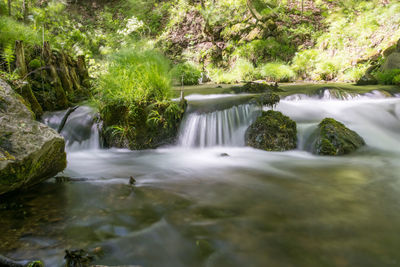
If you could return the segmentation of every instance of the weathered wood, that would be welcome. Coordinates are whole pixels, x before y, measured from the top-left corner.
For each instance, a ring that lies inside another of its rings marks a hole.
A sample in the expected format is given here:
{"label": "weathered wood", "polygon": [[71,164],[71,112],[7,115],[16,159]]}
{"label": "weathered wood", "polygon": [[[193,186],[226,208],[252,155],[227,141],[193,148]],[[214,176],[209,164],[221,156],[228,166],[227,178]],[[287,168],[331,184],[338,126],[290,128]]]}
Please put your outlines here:
{"label": "weathered wood", "polygon": [[73,95],[74,91],[73,92],[73,87],[72,80],[70,76],[69,70],[65,56],[65,55],[63,52],[58,54],[58,70],[57,68],[58,75],[61,81],[63,88],[66,93],[67,91],[69,95]]}
{"label": "weathered wood", "polygon": [[90,86],[89,81],[89,76],[85,61],[85,57],[83,55],[79,55],[77,59],[77,71],[82,82],[82,83],[85,87],[89,87]]}
{"label": "weathered wood", "polygon": [[[22,96],[30,105],[31,110],[35,113],[36,117],[40,118],[43,114],[43,110],[32,91],[31,86],[28,82],[24,82],[21,87],[20,89],[20,93]],[[24,50],[24,46],[22,41],[16,41],[15,47],[16,59],[16,66],[18,70],[20,76],[25,79],[27,75],[27,68],[25,58]]]}
{"label": "weathered wood", "polygon": [[64,108],[68,107],[68,101],[65,92],[63,88],[59,77],[57,71],[53,56],[52,51],[48,42],[44,42],[43,49],[43,54],[46,64],[48,67],[48,73],[51,78],[51,82],[50,82],[55,92],[57,102],[56,104],[57,108]]}

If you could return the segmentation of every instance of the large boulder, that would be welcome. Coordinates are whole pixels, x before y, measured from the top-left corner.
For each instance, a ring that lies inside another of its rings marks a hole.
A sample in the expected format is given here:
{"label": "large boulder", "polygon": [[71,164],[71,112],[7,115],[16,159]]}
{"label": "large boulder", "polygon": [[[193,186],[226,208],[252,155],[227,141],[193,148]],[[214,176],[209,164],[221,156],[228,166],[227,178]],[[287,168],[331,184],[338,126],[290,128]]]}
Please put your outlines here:
{"label": "large boulder", "polygon": [[400,69],[400,51],[393,53],[388,56],[381,68],[381,71],[385,71],[395,69]]}
{"label": "large boulder", "polygon": [[311,153],[319,155],[327,155],[332,156],[348,154],[352,152],[365,145],[364,139],[355,132],[349,129],[341,123],[331,118],[325,118],[318,126],[318,127],[315,131],[311,136],[312,140],[311,145]]}
{"label": "large boulder", "polygon": [[247,129],[246,134],[246,144],[252,147],[268,151],[283,151],[295,149],[297,145],[297,134],[296,123],[288,117],[284,115],[280,112],[270,110],[266,112],[262,112],[262,115]]}
{"label": "large boulder", "polygon": [[64,150],[65,145],[64,140],[57,132],[43,124],[38,122],[33,119],[33,114],[23,103],[24,100],[11,89],[8,84],[0,79],[0,195],[18,189],[23,189],[41,182],[55,175],[66,167],[66,154]]}

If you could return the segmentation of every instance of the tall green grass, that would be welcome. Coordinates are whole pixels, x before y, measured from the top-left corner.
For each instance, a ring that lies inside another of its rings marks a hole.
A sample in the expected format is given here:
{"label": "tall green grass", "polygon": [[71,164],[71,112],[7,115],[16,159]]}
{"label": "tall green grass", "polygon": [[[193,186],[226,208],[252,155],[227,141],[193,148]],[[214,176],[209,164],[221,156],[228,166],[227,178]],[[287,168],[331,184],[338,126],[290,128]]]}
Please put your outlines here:
{"label": "tall green grass", "polygon": [[99,78],[99,82],[98,91],[100,99],[103,103],[115,102],[119,102],[128,104],[140,101],[162,101],[168,99],[171,95],[171,77],[169,72],[170,66],[169,61],[160,53],[154,50],[150,50],[135,48],[123,50],[111,56],[108,65],[107,72]]}
{"label": "tall green grass", "polygon": [[27,44],[40,44],[40,36],[37,31],[26,25],[20,22],[18,22],[11,18],[6,16],[0,16],[0,42],[4,47],[8,45],[14,45],[16,40],[21,40]]}

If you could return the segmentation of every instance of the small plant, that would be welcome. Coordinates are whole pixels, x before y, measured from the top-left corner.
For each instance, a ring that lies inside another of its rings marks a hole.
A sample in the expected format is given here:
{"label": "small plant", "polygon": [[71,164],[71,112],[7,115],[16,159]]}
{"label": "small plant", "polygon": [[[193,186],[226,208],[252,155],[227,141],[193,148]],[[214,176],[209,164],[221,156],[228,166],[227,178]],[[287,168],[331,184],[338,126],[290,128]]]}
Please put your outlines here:
{"label": "small plant", "polygon": [[3,58],[5,59],[8,69],[9,74],[11,74],[11,64],[14,60],[15,58],[13,49],[11,44],[8,44],[5,48],[3,52]]}
{"label": "small plant", "polygon": [[291,67],[283,63],[278,62],[274,62],[272,63],[268,63],[260,67],[261,69],[260,73],[266,80],[280,82],[287,82],[292,80],[295,78],[295,74]]}
{"label": "small plant", "polygon": [[173,68],[171,72],[176,84],[181,84],[183,81],[183,85],[195,85],[199,84],[199,80],[201,79],[201,71],[198,66],[194,65],[196,64],[192,62],[187,62],[179,64]]}
{"label": "small plant", "polygon": [[393,84],[397,84],[395,83],[398,82],[398,77],[400,74],[400,69],[391,69],[393,70],[388,70],[381,72],[376,73],[376,76],[379,84],[389,85]]}

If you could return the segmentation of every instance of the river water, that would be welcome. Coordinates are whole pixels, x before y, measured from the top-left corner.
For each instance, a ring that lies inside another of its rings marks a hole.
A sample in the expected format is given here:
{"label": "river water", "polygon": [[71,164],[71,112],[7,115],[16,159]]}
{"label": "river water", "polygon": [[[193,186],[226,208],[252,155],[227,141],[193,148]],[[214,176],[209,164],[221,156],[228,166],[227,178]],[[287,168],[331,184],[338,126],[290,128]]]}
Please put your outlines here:
{"label": "river water", "polygon": [[[177,145],[154,150],[132,151],[117,149],[100,149],[97,128],[90,109],[83,107],[72,113],[63,131],[68,144],[68,167],[62,175],[74,178],[85,178],[78,181],[61,183],[51,180],[12,200],[0,210],[0,224],[3,233],[0,252],[14,258],[41,258],[50,266],[61,266],[65,249],[91,249],[100,246],[105,254],[95,262],[106,265],[181,266],[400,266],[400,260],[400,146],[400,98],[385,98],[377,93],[364,96],[350,96],[341,101],[326,95],[321,99],[298,95],[282,100],[276,109],[298,122],[298,150],[283,152],[265,152],[244,146],[244,131],[259,113],[259,107],[243,103],[222,110],[189,113],[182,126]],[[324,117],[333,117],[359,133],[366,140],[367,146],[350,155],[341,157],[327,157],[315,156],[305,151],[310,133]],[[46,122],[54,127],[61,121],[63,112],[47,115]],[[192,100],[209,102],[210,97],[192,96]],[[128,182],[131,176],[136,177],[136,185],[132,188]]]}

